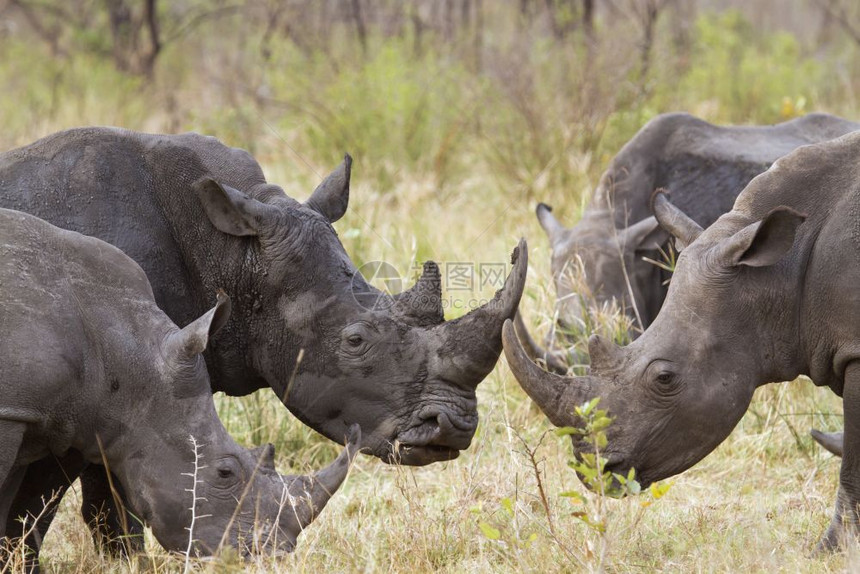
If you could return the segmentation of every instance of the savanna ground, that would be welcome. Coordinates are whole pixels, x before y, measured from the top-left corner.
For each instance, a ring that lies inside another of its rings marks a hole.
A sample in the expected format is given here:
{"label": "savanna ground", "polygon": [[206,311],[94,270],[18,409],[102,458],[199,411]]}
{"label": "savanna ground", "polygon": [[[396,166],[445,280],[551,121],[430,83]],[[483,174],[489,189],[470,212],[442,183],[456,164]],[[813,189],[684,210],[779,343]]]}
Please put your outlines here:
{"label": "savanna ground", "polygon": [[[416,261],[503,263],[520,236],[529,239],[530,267],[522,309],[536,331],[543,334],[552,322],[553,300],[547,241],[532,214],[536,201],[547,201],[566,224],[574,224],[592,186],[617,149],[657,112],[684,110],[719,123],[773,123],[815,110],[860,119],[860,13],[852,2],[812,1],[599,0],[590,20],[579,1],[507,2],[452,0],[199,3],[193,0],[156,5],[161,47],[153,51],[141,1],[0,2],[0,143],[5,150],[69,126],[105,124],[156,132],[198,131],[254,153],[270,180],[302,200],[347,151],[355,157],[350,210],[335,226],[355,264],[384,259],[410,277]],[[745,418],[724,444],[694,468],[676,478],[661,500],[645,495],[616,501],[588,494],[567,464],[572,457],[567,438],[554,436],[547,420],[521,391],[503,360],[478,389],[481,422],[471,448],[455,461],[423,468],[397,468],[360,456],[346,484],[287,558],[246,563],[228,555],[191,566],[200,572],[287,571],[385,572],[774,571],[829,572],[860,568],[857,551],[815,558],[810,552],[828,524],[837,485],[839,461],[811,443],[809,428],[841,429],[841,400],[803,380],[760,388]],[[227,429],[243,444],[275,443],[279,471],[308,472],[332,460],[340,448],[295,421],[269,391],[242,398],[215,397]],[[150,539],[145,556],[124,563],[97,554],[80,519],[77,485],[66,499],[44,545],[43,564],[51,571],[175,572],[184,569],[183,558],[168,556]],[[491,296],[492,288],[458,293],[446,285],[446,301]],[[597,317],[596,329],[618,331],[611,309]],[[583,494],[585,505],[559,494],[572,490]],[[465,311],[449,307],[448,319]]]}

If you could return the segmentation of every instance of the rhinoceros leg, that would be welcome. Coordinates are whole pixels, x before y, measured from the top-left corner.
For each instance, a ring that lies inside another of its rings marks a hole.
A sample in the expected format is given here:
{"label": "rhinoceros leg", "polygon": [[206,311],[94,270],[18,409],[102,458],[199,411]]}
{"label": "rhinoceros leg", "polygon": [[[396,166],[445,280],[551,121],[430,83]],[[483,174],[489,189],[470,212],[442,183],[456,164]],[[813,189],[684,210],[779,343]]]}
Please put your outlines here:
{"label": "rhinoceros leg", "polygon": [[[19,488],[24,475],[24,468],[20,467],[16,469],[15,464],[26,427],[24,423],[6,420],[0,420],[0,537],[5,543],[7,518],[11,507]],[[4,543],[0,549],[0,566],[5,567],[8,547]]]}
{"label": "rhinoceros leg", "polygon": [[8,512],[17,492],[23,472],[12,472],[16,461],[26,427],[25,423],[7,420],[0,420],[0,525],[3,529],[0,535],[6,536],[5,527]]}
{"label": "rhinoceros leg", "polygon": [[[84,520],[90,528],[95,544],[114,556],[126,556],[143,550],[143,528],[138,519],[129,512],[124,492],[118,479],[113,474],[109,483],[105,467],[93,464],[84,469],[81,475],[82,503],[81,512]],[[111,483],[124,507],[121,511],[117,509],[114,494],[111,489]]]}
{"label": "rhinoceros leg", "polygon": [[[38,557],[42,541],[54,517],[65,492],[74,481],[86,464],[80,452],[74,451],[62,458],[50,456],[30,464],[26,469],[21,485],[8,513],[5,530],[8,537],[13,538],[29,532],[23,541],[28,558],[27,569],[31,572],[38,572]],[[34,526],[33,521],[37,516],[39,521]]]}
{"label": "rhinoceros leg", "polygon": [[818,545],[818,551],[830,551],[843,546],[860,534],[860,485],[860,361],[854,361],[846,368],[843,392],[844,426],[843,455],[840,472],[840,478],[834,515],[828,530]]}

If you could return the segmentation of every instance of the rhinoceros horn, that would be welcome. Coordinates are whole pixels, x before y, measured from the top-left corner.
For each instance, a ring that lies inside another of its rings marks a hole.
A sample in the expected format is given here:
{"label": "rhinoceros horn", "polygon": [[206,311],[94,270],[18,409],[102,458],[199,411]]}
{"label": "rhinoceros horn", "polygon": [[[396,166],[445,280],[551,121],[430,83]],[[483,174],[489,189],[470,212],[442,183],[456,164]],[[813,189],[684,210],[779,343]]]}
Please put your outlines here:
{"label": "rhinoceros horn", "polygon": [[532,361],[542,360],[550,371],[562,375],[567,373],[568,367],[566,359],[566,352],[559,350],[548,351],[538,344],[530,334],[522,318],[522,313],[518,312],[514,318],[514,325],[516,333],[522,343],[527,354]]}
{"label": "rhinoceros horn", "polygon": [[542,370],[529,358],[517,336],[512,322],[506,320],[503,331],[503,342],[506,359],[516,379],[524,390],[555,426],[565,426],[575,424],[574,408],[596,396],[597,381],[589,377],[564,377]]}
{"label": "rhinoceros horn", "polygon": [[616,365],[621,352],[621,348],[613,342],[596,334],[589,336],[588,343],[591,368],[591,372],[597,374],[611,368]]}
{"label": "rhinoceros horn", "polygon": [[444,314],[442,305],[441,274],[438,265],[432,261],[424,263],[422,275],[413,287],[395,296],[396,308],[404,316],[414,319],[418,325],[423,327],[437,325],[444,322]]}
{"label": "rhinoceros horn", "polygon": [[703,231],[702,227],[694,221],[682,211],[672,204],[665,189],[661,188],[655,191],[651,200],[651,207],[655,217],[662,227],[676,238],[676,247],[680,250],[691,244]]}
{"label": "rhinoceros horn", "polygon": [[505,321],[511,319],[516,312],[522,295],[525,282],[528,262],[527,242],[522,238],[513,252],[511,261],[513,266],[502,288],[497,292],[492,300],[462,317],[439,325],[432,329],[440,335],[442,343],[439,352],[442,374],[446,379],[476,386],[494,367],[502,350],[501,339],[502,327]]}
{"label": "rhinoceros horn", "polygon": [[839,457],[843,457],[843,447],[844,433],[841,432],[827,433],[812,429],[810,433],[814,440],[824,447],[826,450]]}
{"label": "rhinoceros horn", "polygon": [[310,525],[323,509],[332,496],[340,487],[347,475],[352,461],[358,453],[361,436],[359,425],[354,424],[348,429],[346,447],[330,465],[310,476],[304,476],[296,477],[288,486],[289,493],[297,502],[294,507],[295,516],[302,530]]}
{"label": "rhinoceros horn", "polygon": [[539,222],[553,243],[560,233],[564,231],[564,227],[555,217],[552,213],[552,207],[544,203],[539,203],[536,208],[536,214]]}

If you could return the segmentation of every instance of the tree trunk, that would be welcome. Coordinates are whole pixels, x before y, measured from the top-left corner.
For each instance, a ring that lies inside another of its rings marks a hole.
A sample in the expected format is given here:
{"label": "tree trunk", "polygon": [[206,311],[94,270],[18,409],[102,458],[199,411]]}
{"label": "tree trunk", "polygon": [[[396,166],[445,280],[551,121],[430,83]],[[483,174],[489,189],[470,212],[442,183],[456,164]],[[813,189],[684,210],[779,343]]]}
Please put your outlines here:
{"label": "tree trunk", "polygon": [[366,57],[367,51],[367,35],[361,7],[361,0],[351,0],[351,11],[360,45],[363,53]]}
{"label": "tree trunk", "polygon": [[[142,13],[138,16],[125,0],[107,0],[107,5],[112,42],[112,55],[116,66],[119,70],[133,74],[151,77],[154,70],[154,66],[161,49],[156,0],[144,0]],[[147,39],[144,46],[142,31],[145,27]]]}

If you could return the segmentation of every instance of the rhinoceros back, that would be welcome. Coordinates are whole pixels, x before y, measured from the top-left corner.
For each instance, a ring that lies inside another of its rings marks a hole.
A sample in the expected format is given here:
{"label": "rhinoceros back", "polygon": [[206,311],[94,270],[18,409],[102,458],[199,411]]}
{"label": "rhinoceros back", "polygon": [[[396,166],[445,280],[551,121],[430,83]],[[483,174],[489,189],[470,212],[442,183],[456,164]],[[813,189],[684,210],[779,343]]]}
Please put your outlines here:
{"label": "rhinoceros back", "polygon": [[[72,128],[44,138],[30,145],[0,155],[0,206],[33,214],[59,227],[99,238],[121,249],[142,267],[150,279],[157,303],[179,325],[186,325],[209,307],[214,291],[229,280],[216,275],[235,271],[240,265],[242,240],[217,233],[207,220],[190,186],[204,175],[251,194],[275,186],[267,186],[260,167],[246,152],[226,147],[215,139],[194,134],[166,135],[143,134],[115,128]],[[213,276],[204,276],[210,270]]]}
{"label": "rhinoceros back", "polygon": [[616,228],[625,227],[650,215],[650,197],[655,188],[664,187],[672,193],[672,203],[704,227],[710,226],[720,215],[731,210],[735,199],[753,178],[768,169],[773,162],[802,146],[826,141],[860,129],[860,124],[827,114],[811,114],[772,126],[717,126],[683,112],[656,116],[626,144],[612,161],[595,193],[590,209],[606,209],[611,205],[617,206],[614,212]]}
{"label": "rhinoceros back", "polygon": [[145,324],[168,321],[152,302],[152,292],[142,269],[115,247],[93,238],[56,228],[33,216],[0,208],[0,323],[4,328],[0,340],[0,389],[2,417],[38,423],[49,406],[63,403],[73,396],[80,385],[98,376],[89,370],[104,350],[94,350],[116,339],[109,331],[119,324]]}

